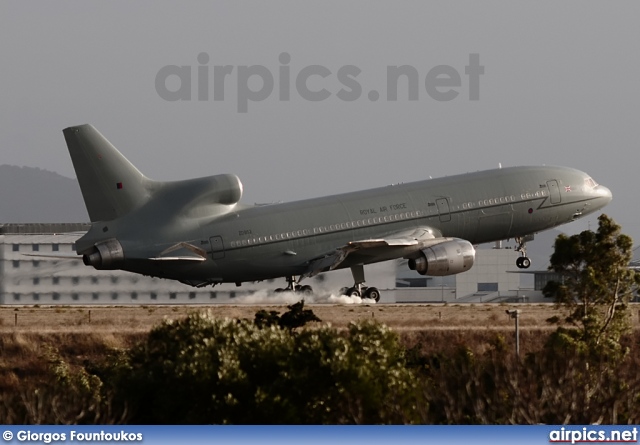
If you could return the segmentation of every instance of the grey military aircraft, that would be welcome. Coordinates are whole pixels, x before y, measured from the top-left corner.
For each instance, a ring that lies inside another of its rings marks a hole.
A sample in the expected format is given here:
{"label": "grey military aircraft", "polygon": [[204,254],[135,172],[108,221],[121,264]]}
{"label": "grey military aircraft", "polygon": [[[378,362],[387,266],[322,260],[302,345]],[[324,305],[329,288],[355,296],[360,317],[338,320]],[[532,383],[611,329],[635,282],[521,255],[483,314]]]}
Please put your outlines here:
{"label": "grey military aircraft", "polygon": [[243,187],[237,175],[225,174],[173,182],[154,181],[146,177],[90,124],[64,128],[64,135],[92,224],[90,230],[76,242],[76,252],[83,256],[84,263],[100,270],[120,269],[146,275],[176,280],[197,287],[229,282],[237,283],[285,277],[288,284],[285,290],[311,293],[311,286],[299,284],[302,279],[335,269],[351,268],[354,284],[342,289],[344,294],[379,300],[379,289],[365,286],[364,265],[403,257],[410,268],[423,275],[442,276],[465,272],[473,266],[476,244],[514,238],[521,253],[516,263],[519,268],[529,268],[530,261],[526,254],[526,242],[532,234],[569,222],[600,209],[611,201],[612,193],[585,173],[572,168],[549,166],[510,167],[427,180],[293,202],[268,205],[248,205],[240,203]]}

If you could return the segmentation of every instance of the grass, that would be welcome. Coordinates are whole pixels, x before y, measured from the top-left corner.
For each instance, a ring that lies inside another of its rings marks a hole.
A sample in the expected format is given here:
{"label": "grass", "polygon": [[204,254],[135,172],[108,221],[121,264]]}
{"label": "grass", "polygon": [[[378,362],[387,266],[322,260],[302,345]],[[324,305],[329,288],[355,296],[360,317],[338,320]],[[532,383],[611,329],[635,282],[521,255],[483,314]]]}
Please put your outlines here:
{"label": "grass", "polygon": [[[34,306],[28,308],[2,307],[0,314],[0,393],[24,378],[37,380],[44,372],[46,347],[54,347],[72,364],[101,357],[109,348],[125,348],[142,338],[154,326],[166,319],[176,319],[205,307],[182,306],[132,306],[110,307],[101,306],[81,307],[71,310],[66,307]],[[321,320],[337,328],[345,328],[353,321],[373,318],[397,331],[408,345],[420,344],[423,349],[431,351],[462,344],[482,352],[496,336],[503,336],[508,343],[513,343],[514,321],[504,312],[509,306],[489,305],[435,305],[338,306],[324,305],[308,305]],[[520,322],[521,334],[520,341],[523,351],[537,349],[555,327],[546,320],[562,320],[565,316],[550,304],[544,305],[517,305],[521,311]],[[286,306],[243,306],[218,305],[207,307],[218,317],[253,319],[256,312],[261,309],[285,312]],[[631,309],[633,325],[638,334],[638,306]]]}
{"label": "grass", "polygon": [[[217,317],[252,319],[258,310],[286,312],[286,305],[246,306],[217,305],[204,307],[182,306],[132,306],[110,307],[100,306],[65,308],[43,306],[26,308],[4,307],[0,309],[0,400],[11,394],[19,394],[22,388],[37,388],[51,378],[48,358],[53,350],[71,367],[78,369],[88,363],[97,363],[103,360],[109,351],[130,347],[143,340],[151,328],[166,319],[176,319],[194,311],[208,309]],[[308,305],[324,324],[328,323],[337,328],[346,328],[350,322],[372,318],[391,327],[400,335],[401,341],[407,348],[414,348],[424,355],[446,353],[465,347],[479,356],[488,352],[498,342],[503,342],[508,352],[515,349],[514,322],[504,311],[516,307],[521,310],[520,323],[520,346],[522,355],[541,349],[549,334],[558,326],[547,321],[551,318],[563,320],[565,315],[551,304],[519,305],[433,305],[373,305],[351,306]],[[631,310],[634,332],[627,340],[634,355],[640,345],[639,305],[632,305]],[[14,325],[16,313],[19,324]]]}
{"label": "grass", "polygon": [[[106,331],[139,333],[148,331],[153,326],[166,318],[178,318],[194,311],[206,309],[211,310],[217,317],[242,318],[252,319],[259,309],[286,311],[285,305],[221,305],[196,307],[192,306],[146,306],[85,306],[72,309],[67,306],[63,308],[54,306],[6,307],[0,308],[0,332],[102,332]],[[512,305],[451,305],[435,304],[430,305],[368,305],[354,306],[308,305],[321,320],[337,327],[345,327],[352,321],[371,317],[372,312],[376,312],[375,319],[397,330],[417,330],[466,328],[483,329],[513,329],[513,322],[504,311],[516,307],[521,310],[520,327],[524,329],[532,328],[549,329],[548,319],[555,317],[562,321],[565,314],[557,310],[552,304]],[[631,306],[632,320],[635,328],[639,327],[638,321],[640,305]]]}

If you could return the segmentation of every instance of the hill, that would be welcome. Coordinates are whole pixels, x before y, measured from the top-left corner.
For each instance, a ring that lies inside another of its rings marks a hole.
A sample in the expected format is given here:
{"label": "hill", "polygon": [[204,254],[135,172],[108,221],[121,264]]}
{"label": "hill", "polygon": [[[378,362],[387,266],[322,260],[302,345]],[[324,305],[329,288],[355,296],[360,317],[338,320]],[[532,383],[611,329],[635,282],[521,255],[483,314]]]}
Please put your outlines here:
{"label": "hill", "polygon": [[81,192],[76,180],[65,177],[53,172],[37,168],[6,165],[0,165],[0,223],[34,223],[57,222],[88,222],[89,218],[85,208]]}

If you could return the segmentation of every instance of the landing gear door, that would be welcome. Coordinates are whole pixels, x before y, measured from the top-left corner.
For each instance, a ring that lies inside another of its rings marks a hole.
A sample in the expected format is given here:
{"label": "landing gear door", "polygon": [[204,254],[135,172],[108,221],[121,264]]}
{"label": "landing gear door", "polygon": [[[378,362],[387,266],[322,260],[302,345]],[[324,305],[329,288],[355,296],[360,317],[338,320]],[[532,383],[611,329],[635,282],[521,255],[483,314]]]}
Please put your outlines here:
{"label": "landing gear door", "polygon": [[210,238],[211,249],[212,255],[212,259],[215,260],[224,258],[225,256],[223,240],[221,236],[214,236]]}
{"label": "landing gear door", "polygon": [[550,196],[550,200],[551,204],[559,204],[561,201],[561,197],[557,180],[551,180],[546,182],[548,183],[547,184]]}
{"label": "landing gear door", "polygon": [[436,205],[438,209],[440,221],[443,222],[447,222],[451,221],[451,217],[450,212],[449,203],[447,198],[437,198],[436,201]]}

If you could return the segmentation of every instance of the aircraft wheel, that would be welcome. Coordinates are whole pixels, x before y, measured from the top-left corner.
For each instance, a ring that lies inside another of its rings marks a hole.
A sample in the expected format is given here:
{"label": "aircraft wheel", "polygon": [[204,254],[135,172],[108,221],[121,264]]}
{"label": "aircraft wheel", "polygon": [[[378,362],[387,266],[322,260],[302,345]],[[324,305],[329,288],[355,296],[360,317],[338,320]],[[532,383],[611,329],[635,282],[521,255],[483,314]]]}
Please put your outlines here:
{"label": "aircraft wheel", "polygon": [[339,291],[339,295],[343,295],[344,296],[348,295],[349,288],[347,287],[342,287]]}
{"label": "aircraft wheel", "polygon": [[276,288],[274,292],[277,293],[281,293],[285,291],[285,289],[281,288]]}
{"label": "aircraft wheel", "polygon": [[527,257],[523,257],[521,263],[522,268],[527,269],[530,267],[531,263],[530,259]]}
{"label": "aircraft wheel", "polygon": [[360,292],[357,288],[353,287],[352,288],[348,288],[345,295],[351,297],[359,297],[361,296]]}
{"label": "aircraft wheel", "polygon": [[522,261],[524,257],[518,257],[516,261],[516,266],[521,269],[523,268],[523,266]]}
{"label": "aircraft wheel", "polygon": [[380,299],[380,293],[378,289],[374,287],[369,287],[364,293],[364,298],[371,299],[375,300],[377,303]]}
{"label": "aircraft wheel", "polygon": [[298,292],[306,296],[314,295],[313,294],[313,290],[311,286],[308,285],[304,285],[299,287]]}

